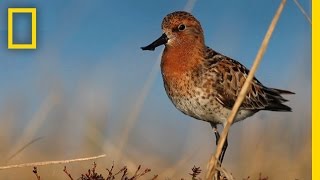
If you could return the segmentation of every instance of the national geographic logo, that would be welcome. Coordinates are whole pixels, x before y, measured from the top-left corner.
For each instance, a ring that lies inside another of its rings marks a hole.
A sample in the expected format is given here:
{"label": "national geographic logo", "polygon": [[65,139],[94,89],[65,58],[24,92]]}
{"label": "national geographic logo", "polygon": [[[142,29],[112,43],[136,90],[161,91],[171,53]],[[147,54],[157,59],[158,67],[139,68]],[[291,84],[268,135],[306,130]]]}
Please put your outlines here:
{"label": "national geographic logo", "polygon": [[[8,8],[8,49],[36,49],[36,45],[37,31],[36,33],[37,27],[36,29],[37,25],[36,8]],[[17,14],[15,13],[24,14],[31,14],[31,43],[14,43],[14,29],[13,25],[14,19],[14,14]]]}

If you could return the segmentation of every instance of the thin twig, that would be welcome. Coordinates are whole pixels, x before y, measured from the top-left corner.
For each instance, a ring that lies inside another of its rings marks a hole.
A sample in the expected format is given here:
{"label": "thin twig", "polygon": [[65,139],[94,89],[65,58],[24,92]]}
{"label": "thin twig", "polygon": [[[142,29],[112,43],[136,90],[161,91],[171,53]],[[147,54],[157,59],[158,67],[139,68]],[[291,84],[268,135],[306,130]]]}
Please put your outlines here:
{"label": "thin twig", "polygon": [[299,9],[308,21],[310,24],[311,26],[312,22],[309,16],[301,5],[298,1],[299,0],[293,0]]}
{"label": "thin twig", "polygon": [[135,177],[137,176],[140,169],[141,169],[141,165],[139,165],[134,175],[132,176]]}
{"label": "thin twig", "polygon": [[142,172],[139,172],[141,168],[141,165],[139,165],[134,175],[130,178],[128,179],[131,180],[135,180],[141,177],[142,176],[143,176],[151,171],[151,169],[147,168]]}
{"label": "thin twig", "polygon": [[34,167],[33,169],[33,173],[34,173],[37,179],[37,180],[41,180],[39,173],[38,175],[37,167]]}
{"label": "thin twig", "polygon": [[102,155],[90,157],[80,158],[67,160],[49,161],[40,162],[28,163],[14,165],[2,166],[1,165],[0,170],[15,168],[29,167],[36,166],[52,165],[55,164],[63,164],[75,162],[82,161],[86,161],[101,158],[107,156],[104,154]]}
{"label": "thin twig", "polygon": [[126,166],[124,167],[118,171],[118,172],[113,175],[113,177],[114,177],[119,174],[125,171],[127,171],[127,167]]}
{"label": "thin twig", "polygon": [[7,163],[9,161],[25,149],[31,145],[39,140],[40,140],[44,137],[40,137],[36,138],[32,140],[23,146],[19,149],[6,160]]}
{"label": "thin twig", "polygon": [[108,178],[111,177],[112,177],[112,172],[114,167],[114,163],[113,161],[110,171],[107,167],[106,169],[108,172]]}
{"label": "thin twig", "polygon": [[64,166],[63,172],[71,179],[69,180],[73,180],[72,176],[71,175],[67,170],[66,166]]}
{"label": "thin twig", "polygon": [[253,64],[248,76],[240,92],[229,116],[227,120],[227,122],[223,130],[220,138],[218,144],[215,154],[211,156],[211,158],[208,164],[208,171],[206,175],[206,179],[208,179],[212,180],[215,173],[216,168],[217,164],[217,160],[220,154],[227,135],[230,127],[233,122],[234,118],[235,118],[240,107],[246,95],[248,88],[249,87],[260,62],[265,52],[272,34],[281,14],[282,11],[286,2],[286,0],[282,0],[282,1],[270,25],[266,34],[259,50]]}
{"label": "thin twig", "polygon": [[152,179],[150,180],[154,180],[158,178],[158,175],[154,175]]}
{"label": "thin twig", "polygon": [[188,174],[192,176],[192,180],[195,180],[197,177],[201,172],[201,171],[200,167],[198,167],[194,166],[192,169],[192,173],[190,173]]}

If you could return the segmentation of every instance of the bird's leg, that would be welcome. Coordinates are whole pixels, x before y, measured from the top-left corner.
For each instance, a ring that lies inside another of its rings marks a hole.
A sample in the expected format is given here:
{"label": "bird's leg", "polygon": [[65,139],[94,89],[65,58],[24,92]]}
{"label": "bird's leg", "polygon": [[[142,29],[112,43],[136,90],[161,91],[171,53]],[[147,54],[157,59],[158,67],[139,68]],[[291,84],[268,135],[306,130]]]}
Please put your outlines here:
{"label": "bird's leg", "polygon": [[218,142],[220,138],[220,135],[216,127],[214,130],[214,131],[216,139],[216,145],[218,145]]}
{"label": "bird's leg", "polygon": [[[216,145],[217,147],[220,137],[220,135],[217,128],[216,124],[210,123],[213,129],[216,139]],[[220,171],[217,171],[216,175],[215,173],[215,177],[214,179],[220,180],[221,175]],[[220,161],[221,157],[221,154],[219,157],[219,161],[222,162]],[[218,166],[221,166],[221,164],[220,162]]]}
{"label": "bird's leg", "polygon": [[224,157],[226,151],[228,146],[228,138],[227,140],[228,136],[227,136],[223,146],[222,151],[219,157],[219,160],[221,164],[222,164]]}
{"label": "bird's leg", "polygon": [[215,134],[216,140],[216,145],[218,145],[218,142],[220,138],[220,135],[217,128],[216,124],[214,124],[210,123],[212,127]]}
{"label": "bird's leg", "polygon": [[[226,137],[226,140],[223,146],[221,153],[219,157],[219,161],[221,165],[222,164],[226,150],[228,146],[228,142]],[[217,128],[216,124],[214,124],[210,123],[212,127],[215,134],[216,140],[216,144],[217,146],[220,138],[220,135]]]}

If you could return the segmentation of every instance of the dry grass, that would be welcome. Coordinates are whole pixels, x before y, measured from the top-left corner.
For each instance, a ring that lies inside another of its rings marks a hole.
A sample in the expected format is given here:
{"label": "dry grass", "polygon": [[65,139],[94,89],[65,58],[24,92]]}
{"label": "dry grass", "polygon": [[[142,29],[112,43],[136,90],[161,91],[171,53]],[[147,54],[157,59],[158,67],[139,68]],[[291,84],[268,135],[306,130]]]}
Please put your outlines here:
{"label": "dry grass", "polygon": [[102,155],[101,155],[90,157],[79,158],[75,159],[63,160],[50,161],[38,162],[30,163],[18,164],[14,165],[0,166],[0,170],[10,169],[15,168],[20,168],[36,166],[43,166],[59,164],[64,164],[76,162],[85,161],[101,158],[105,157],[106,155],[104,154]]}
{"label": "dry grass", "polygon": [[[146,168],[143,170],[141,165],[138,166],[134,173],[130,175],[126,166],[123,167],[117,170],[114,169],[114,164],[112,164],[111,169],[107,168],[102,172],[97,172],[96,167],[97,169],[97,163],[93,162],[93,167],[89,169],[85,172],[80,175],[72,175],[68,170],[66,166],[64,166],[63,171],[62,169],[61,173],[63,172],[66,176],[65,180],[66,179],[75,180],[73,179],[82,180],[116,180],[114,179],[127,180],[148,179],[150,180],[163,179],[157,175],[150,175],[152,169]],[[201,175],[202,170],[198,167],[194,166],[191,170],[190,176],[186,179],[198,180],[202,180]],[[41,180],[41,177],[39,171],[37,167],[33,167],[32,171],[35,176],[35,179],[40,180]],[[256,180],[268,180],[268,177],[263,177],[261,173],[260,172],[258,179]],[[223,175],[219,178],[222,180],[230,180],[229,177]],[[242,179],[244,180],[253,180],[252,178],[248,177],[244,178]],[[225,171],[218,167],[222,172]],[[181,180],[186,180],[183,178],[181,178]]]}

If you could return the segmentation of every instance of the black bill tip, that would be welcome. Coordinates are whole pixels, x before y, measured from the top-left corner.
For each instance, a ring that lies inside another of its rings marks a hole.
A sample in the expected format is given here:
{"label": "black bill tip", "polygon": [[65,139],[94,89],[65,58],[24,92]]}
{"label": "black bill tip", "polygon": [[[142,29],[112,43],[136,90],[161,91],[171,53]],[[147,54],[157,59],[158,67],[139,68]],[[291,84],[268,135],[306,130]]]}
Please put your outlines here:
{"label": "black bill tip", "polygon": [[155,49],[155,47],[151,46],[151,43],[150,45],[143,47],[140,48],[143,50],[147,50],[154,51]]}
{"label": "black bill tip", "polygon": [[164,32],[161,37],[160,37],[156,40],[150,44],[144,47],[141,47],[142,50],[147,50],[154,51],[156,47],[160,46],[161,45],[166,44],[168,42],[168,38]]}

